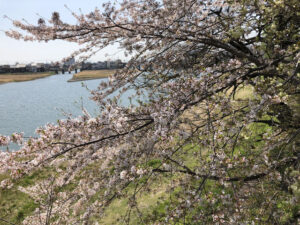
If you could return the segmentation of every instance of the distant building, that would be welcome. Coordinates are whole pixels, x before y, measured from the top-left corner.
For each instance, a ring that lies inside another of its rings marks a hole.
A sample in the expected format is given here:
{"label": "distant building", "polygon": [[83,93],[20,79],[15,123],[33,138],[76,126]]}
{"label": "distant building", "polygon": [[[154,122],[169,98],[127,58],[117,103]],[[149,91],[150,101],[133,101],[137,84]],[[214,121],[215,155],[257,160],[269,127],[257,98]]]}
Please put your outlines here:
{"label": "distant building", "polygon": [[75,64],[75,58],[71,58],[65,62],[64,65],[64,66],[69,67]]}
{"label": "distant building", "polygon": [[94,63],[91,65],[91,69],[96,70],[106,69],[107,67],[106,63],[104,62],[100,62],[100,61],[96,63]]}
{"label": "distant building", "polygon": [[44,63],[34,63],[32,64],[31,65],[32,71],[29,72],[45,72],[46,71],[44,65]]}
{"label": "distant building", "polygon": [[13,73],[21,73],[26,72],[26,64],[15,64],[17,65],[10,66],[10,72]]}
{"label": "distant building", "polygon": [[33,73],[37,72],[37,67],[31,64],[27,64],[26,67],[26,71],[29,72],[33,72]]}
{"label": "distant building", "polygon": [[[66,70],[70,69],[70,66],[75,65],[75,60],[76,59],[72,58],[63,64],[57,63],[35,63],[23,64],[15,63],[17,64],[11,66],[9,65],[0,65],[0,73],[17,73],[30,72],[32,73],[50,71],[55,71],[57,72],[61,70]],[[87,62],[82,62],[81,65],[80,69],[83,70],[92,70],[113,69],[119,69],[125,67],[126,63],[123,63],[120,59],[113,61],[99,61],[95,63]],[[79,68],[78,66],[77,69]]]}
{"label": "distant building", "polygon": [[0,73],[9,73],[10,71],[10,65],[1,65],[0,68]]}
{"label": "distant building", "polygon": [[105,61],[107,68],[107,69],[111,69],[111,62],[109,61]]}

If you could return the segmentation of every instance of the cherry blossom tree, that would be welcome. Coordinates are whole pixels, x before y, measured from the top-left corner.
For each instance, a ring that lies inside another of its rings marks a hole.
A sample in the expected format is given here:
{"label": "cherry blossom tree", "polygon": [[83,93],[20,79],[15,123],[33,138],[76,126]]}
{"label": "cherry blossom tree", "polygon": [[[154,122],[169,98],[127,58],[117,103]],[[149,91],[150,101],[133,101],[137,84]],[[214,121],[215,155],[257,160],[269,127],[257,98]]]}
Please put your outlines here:
{"label": "cherry blossom tree", "polygon": [[[174,224],[299,224],[300,175],[299,170],[300,143],[299,100],[300,65],[299,40],[300,3],[296,0],[140,0],[124,0],[120,3],[108,3],[87,14],[71,12],[77,21],[76,25],[61,21],[59,13],[54,12],[51,19],[39,19],[37,25],[13,20],[16,29],[5,32],[12,38],[33,41],[63,40],[77,43],[83,47],[70,56],[84,60],[107,46],[117,43],[131,58],[124,69],[118,71],[105,82],[101,82],[97,90],[91,91],[91,97],[99,106],[100,115],[94,119],[86,112],[80,117],[61,120],[56,124],[49,124],[36,130],[39,137],[23,140],[22,134],[14,134],[10,137],[0,135],[0,145],[6,146],[11,142],[17,142],[22,145],[19,151],[1,152],[0,167],[2,173],[10,173],[10,178],[1,182],[2,188],[11,188],[18,179],[37,171],[47,171],[48,177],[40,180],[33,186],[26,187],[18,186],[19,190],[31,196],[40,205],[22,224],[98,224],[112,203],[119,198],[127,199],[127,210],[121,222],[131,224]],[[164,193],[148,210],[144,210],[140,200],[144,194],[157,192],[157,187]],[[120,97],[130,89],[136,90],[132,98],[136,103],[125,107],[120,104]]]}

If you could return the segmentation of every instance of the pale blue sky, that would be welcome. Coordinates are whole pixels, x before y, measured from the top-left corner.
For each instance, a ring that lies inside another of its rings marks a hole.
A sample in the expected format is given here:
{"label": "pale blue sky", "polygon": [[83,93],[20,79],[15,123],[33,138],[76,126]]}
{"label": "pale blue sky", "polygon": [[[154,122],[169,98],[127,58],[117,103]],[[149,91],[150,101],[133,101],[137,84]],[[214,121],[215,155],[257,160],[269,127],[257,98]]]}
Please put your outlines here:
{"label": "pale blue sky", "polygon": [[[74,21],[74,19],[68,10],[64,7],[65,3],[72,11],[78,12],[80,7],[84,13],[88,13],[96,7],[101,8],[102,4],[109,0],[0,0],[0,30],[6,30],[13,28],[11,21],[3,18],[4,14],[11,18],[20,20],[25,19],[28,21],[36,24],[39,17],[38,17],[37,13],[46,18],[50,18],[53,11],[60,12],[62,20],[67,21]],[[0,64],[12,64],[16,62],[22,63],[37,62],[44,62],[57,61],[68,56],[79,47],[76,44],[63,41],[53,41],[46,43],[38,43],[19,41],[9,38],[1,31],[0,32]],[[112,59],[125,59],[124,54],[115,46],[111,46],[99,53],[90,60],[94,61]]]}

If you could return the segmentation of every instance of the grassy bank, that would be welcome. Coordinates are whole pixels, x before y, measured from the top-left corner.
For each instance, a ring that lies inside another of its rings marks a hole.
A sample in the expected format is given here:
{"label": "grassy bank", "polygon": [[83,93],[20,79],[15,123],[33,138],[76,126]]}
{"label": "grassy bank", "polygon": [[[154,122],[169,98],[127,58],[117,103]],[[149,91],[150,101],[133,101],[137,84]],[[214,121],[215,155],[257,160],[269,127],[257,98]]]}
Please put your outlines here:
{"label": "grassy bank", "polygon": [[37,79],[42,78],[53,75],[56,73],[54,72],[43,72],[41,73],[25,73],[7,74],[0,74],[0,84],[11,82],[20,82],[33,80]]}
{"label": "grassy bank", "polygon": [[[26,217],[32,215],[39,206],[39,203],[35,202],[30,196],[18,190],[18,186],[25,187],[25,188],[35,184],[53,173],[45,170],[37,170],[37,171],[18,180],[11,189],[5,190],[0,188],[0,225],[10,224],[21,224]],[[165,198],[168,196],[165,192],[168,190],[170,181],[165,175],[161,175],[152,179],[151,191],[145,193],[139,194],[138,205],[142,213],[148,216],[154,215],[157,210],[160,213],[164,212],[164,209],[158,209],[157,205]],[[111,205],[106,209],[103,218],[93,217],[92,221],[98,221],[100,225],[113,224],[122,224],[122,222],[126,216],[129,203],[127,197],[120,197],[113,200]],[[134,209],[132,212],[131,224],[140,224],[139,215]],[[135,190],[136,182],[124,190],[124,193],[131,195]],[[0,182],[9,176],[0,174]],[[91,166],[90,170],[96,170],[98,166]],[[78,186],[78,181],[74,181],[73,186]],[[66,184],[63,188],[67,191],[69,187]],[[162,180],[166,183],[160,184],[161,180]],[[137,181],[139,182],[143,183],[143,181]],[[3,222],[5,221],[10,223]]]}
{"label": "grassy bank", "polygon": [[73,77],[67,82],[72,82],[88,80],[95,79],[107,78],[108,76],[113,74],[116,71],[114,70],[85,70],[73,75]]}

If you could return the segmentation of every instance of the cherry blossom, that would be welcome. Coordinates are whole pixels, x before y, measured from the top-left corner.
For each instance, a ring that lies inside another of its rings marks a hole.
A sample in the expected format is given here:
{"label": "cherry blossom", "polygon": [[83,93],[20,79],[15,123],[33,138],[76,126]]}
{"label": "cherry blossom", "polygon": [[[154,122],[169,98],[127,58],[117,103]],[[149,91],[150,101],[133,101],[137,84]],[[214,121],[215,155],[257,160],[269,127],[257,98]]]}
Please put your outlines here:
{"label": "cherry blossom", "polygon": [[[21,134],[14,134],[10,137],[0,135],[0,146],[8,146],[11,141],[21,144],[21,150],[0,152],[0,171],[11,176],[1,182],[1,188],[16,186],[17,180],[36,171],[49,172],[49,177],[38,181],[32,186],[18,188],[31,197],[40,205],[22,224],[58,224],[97,224],[113,201],[119,198],[127,198],[129,211],[136,211],[141,224],[297,224],[299,220],[299,136],[300,132],[299,117],[299,10],[300,4],[295,0],[270,1],[194,0],[141,0],[124,0],[118,3],[108,3],[87,14],[71,12],[77,21],[76,25],[62,22],[59,14],[54,12],[50,20],[39,20],[37,25],[13,21],[16,30],[6,32],[11,38],[35,41],[63,40],[78,43],[83,48],[70,56],[84,60],[107,46],[118,43],[126,55],[131,57],[124,69],[118,71],[105,82],[101,82],[96,90],[91,90],[91,98],[99,105],[99,116],[93,118],[86,112],[76,118],[67,118],[37,129],[38,137],[24,140]],[[139,198],[143,193],[155,193],[157,186],[172,194],[161,196],[162,205],[158,200],[155,206],[164,208],[160,215],[140,211]],[[131,98],[138,103],[127,106],[120,105],[120,98],[129,90],[135,91]],[[123,216],[123,222],[130,224],[130,213]]]}

